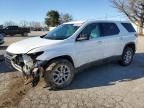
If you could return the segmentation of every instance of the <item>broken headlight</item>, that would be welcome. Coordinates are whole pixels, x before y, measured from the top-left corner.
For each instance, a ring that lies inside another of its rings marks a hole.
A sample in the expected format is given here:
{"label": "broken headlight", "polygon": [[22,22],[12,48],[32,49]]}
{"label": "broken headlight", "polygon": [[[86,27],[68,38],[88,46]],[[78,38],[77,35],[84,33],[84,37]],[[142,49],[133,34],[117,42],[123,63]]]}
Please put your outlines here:
{"label": "broken headlight", "polygon": [[25,74],[30,75],[31,72],[35,65],[36,61],[36,57],[42,54],[44,52],[38,52],[36,53],[30,54],[26,54],[22,55],[24,63],[23,70],[25,73]]}
{"label": "broken headlight", "polygon": [[26,54],[29,55],[32,59],[36,59],[36,57],[37,57],[44,53],[44,51],[40,51],[42,52],[31,53],[33,54]]}

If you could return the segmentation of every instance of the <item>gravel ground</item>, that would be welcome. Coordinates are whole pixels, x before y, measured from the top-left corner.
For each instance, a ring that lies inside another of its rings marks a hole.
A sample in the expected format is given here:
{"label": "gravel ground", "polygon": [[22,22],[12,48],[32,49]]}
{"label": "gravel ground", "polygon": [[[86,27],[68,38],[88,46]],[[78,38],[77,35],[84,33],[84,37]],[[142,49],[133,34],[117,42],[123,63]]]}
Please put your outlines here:
{"label": "gravel ground", "polygon": [[[138,42],[138,50],[131,65],[127,67],[121,67],[115,62],[89,68],[80,73],[77,74],[72,84],[68,87],[62,90],[54,91],[48,89],[50,88],[44,88],[44,82],[42,78],[40,82],[34,89],[30,85],[24,86],[23,81],[21,77],[21,73],[11,69],[7,67],[3,61],[0,61],[0,108],[6,108],[4,107],[13,108],[144,108],[144,91],[143,93],[144,87],[144,37],[139,37]],[[24,38],[16,37],[11,38],[6,38],[7,41],[5,46],[9,45],[11,42],[23,39]],[[4,46],[2,49],[5,50]]]}

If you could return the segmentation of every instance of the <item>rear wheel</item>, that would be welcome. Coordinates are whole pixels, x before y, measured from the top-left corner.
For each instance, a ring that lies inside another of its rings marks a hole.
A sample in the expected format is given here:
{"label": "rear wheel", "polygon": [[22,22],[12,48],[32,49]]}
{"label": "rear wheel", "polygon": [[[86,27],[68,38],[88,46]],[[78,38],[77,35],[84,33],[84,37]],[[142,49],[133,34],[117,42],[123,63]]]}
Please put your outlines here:
{"label": "rear wheel", "polygon": [[134,53],[134,49],[130,47],[126,47],[123,52],[122,57],[121,55],[120,65],[125,66],[126,66],[130,65],[133,59]]}
{"label": "rear wheel", "polygon": [[74,75],[74,71],[75,71],[74,67],[72,63],[65,59],[58,59],[53,61],[52,61],[48,67],[47,67],[44,77],[47,84],[50,85],[51,88],[54,89],[59,88],[63,88],[67,86],[72,82]]}

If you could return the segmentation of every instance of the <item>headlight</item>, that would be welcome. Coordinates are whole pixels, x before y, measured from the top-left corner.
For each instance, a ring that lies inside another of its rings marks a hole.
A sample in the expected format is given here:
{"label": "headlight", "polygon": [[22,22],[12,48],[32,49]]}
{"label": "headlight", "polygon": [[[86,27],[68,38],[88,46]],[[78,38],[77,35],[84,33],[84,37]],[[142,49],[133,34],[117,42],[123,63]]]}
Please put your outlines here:
{"label": "headlight", "polygon": [[30,54],[26,54],[33,58],[35,58],[39,56],[45,52],[43,51],[34,53]]}

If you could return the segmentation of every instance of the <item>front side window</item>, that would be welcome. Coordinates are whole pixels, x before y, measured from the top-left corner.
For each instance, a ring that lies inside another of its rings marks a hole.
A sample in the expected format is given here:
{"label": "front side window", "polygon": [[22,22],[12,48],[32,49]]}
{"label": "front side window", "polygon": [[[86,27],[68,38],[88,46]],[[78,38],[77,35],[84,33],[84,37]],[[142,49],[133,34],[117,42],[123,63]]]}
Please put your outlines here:
{"label": "front side window", "polygon": [[117,35],[120,31],[116,24],[114,23],[100,23],[101,36],[106,36]]}
{"label": "front side window", "polygon": [[82,24],[63,24],[59,26],[58,27],[51,31],[45,36],[43,38],[47,39],[58,40],[63,40],[73,35],[78,29]]}
{"label": "front side window", "polygon": [[99,37],[100,35],[99,24],[95,23],[91,24],[90,24],[84,28],[78,37],[78,38],[87,39],[95,39]]}

